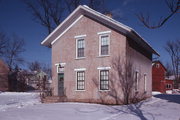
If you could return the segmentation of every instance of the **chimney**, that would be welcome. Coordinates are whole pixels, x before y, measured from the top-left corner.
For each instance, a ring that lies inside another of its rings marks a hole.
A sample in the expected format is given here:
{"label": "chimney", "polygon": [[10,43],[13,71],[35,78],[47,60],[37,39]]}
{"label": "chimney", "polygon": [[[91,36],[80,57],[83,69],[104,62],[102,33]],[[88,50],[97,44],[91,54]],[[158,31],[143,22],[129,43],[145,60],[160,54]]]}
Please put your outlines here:
{"label": "chimney", "polygon": [[112,13],[110,12],[105,12],[105,15],[111,18],[113,17]]}

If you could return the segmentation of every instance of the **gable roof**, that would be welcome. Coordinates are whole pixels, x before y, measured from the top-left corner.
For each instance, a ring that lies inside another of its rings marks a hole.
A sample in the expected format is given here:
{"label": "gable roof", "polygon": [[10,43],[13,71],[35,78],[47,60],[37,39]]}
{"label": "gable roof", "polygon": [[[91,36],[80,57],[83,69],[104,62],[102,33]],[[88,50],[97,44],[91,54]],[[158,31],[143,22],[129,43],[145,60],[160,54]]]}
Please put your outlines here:
{"label": "gable roof", "polygon": [[153,61],[152,64],[153,66],[158,63],[162,65],[161,66],[166,70],[164,71],[167,71],[166,67],[163,65],[161,61],[157,60],[155,61]]}
{"label": "gable roof", "polygon": [[137,43],[148,51],[159,56],[160,56],[143,38],[134,30],[131,28],[109,17],[103,14],[92,9],[85,5],[81,5],[77,7],[64,21],[50,34],[40,43],[45,46],[50,47],[55,43],[57,39],[61,37],[72,25],[80,19],[81,19],[82,16],[86,16],[91,18],[110,27],[114,29],[131,38],[137,42]]}

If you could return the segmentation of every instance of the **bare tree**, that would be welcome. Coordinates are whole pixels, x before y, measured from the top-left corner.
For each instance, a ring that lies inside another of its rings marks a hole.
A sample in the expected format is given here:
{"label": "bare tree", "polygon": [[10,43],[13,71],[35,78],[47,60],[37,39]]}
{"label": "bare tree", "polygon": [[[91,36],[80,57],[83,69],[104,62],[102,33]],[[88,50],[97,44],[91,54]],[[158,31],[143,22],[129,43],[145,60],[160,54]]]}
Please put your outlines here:
{"label": "bare tree", "polygon": [[23,0],[23,2],[27,5],[31,12],[35,20],[37,21],[48,30],[48,34],[50,34],[54,29],[55,28],[61,23],[65,16],[70,13],[81,4],[86,4],[90,6],[92,8],[96,10],[102,11],[106,11],[108,10],[104,7],[104,0],[68,0],[30,0],[32,1],[27,0]]}
{"label": "bare tree", "polygon": [[52,78],[51,69],[50,65],[48,64],[42,63],[38,61],[35,61],[28,63],[28,66],[29,70],[34,71],[41,71],[45,72],[48,76],[48,79],[51,79]]}
{"label": "bare tree", "polygon": [[173,75],[172,67],[170,63],[168,61],[165,66],[167,71],[166,72],[166,76],[168,77],[172,75]]}
{"label": "bare tree", "polygon": [[6,36],[3,32],[0,32],[0,55],[1,57],[4,53],[7,46],[7,42],[8,40]]}
{"label": "bare tree", "polygon": [[62,17],[64,10],[64,5],[62,5],[62,0],[34,0],[36,1],[23,0],[25,4],[29,7],[32,14],[35,19],[36,20],[43,26],[48,29],[48,33],[51,33],[54,28],[61,23],[62,19]]}
{"label": "bare tree", "polygon": [[[138,85],[137,83],[139,83],[141,78],[141,74],[139,70],[138,76],[136,76],[136,72],[137,72],[134,67],[132,62],[131,59],[124,60],[119,56],[117,57],[115,57],[112,61],[112,67],[115,72],[113,73],[115,74],[111,74],[111,89],[114,89],[112,92],[108,93],[112,96],[118,98],[118,100],[124,104],[128,104],[137,102],[143,99],[145,99],[144,93],[141,93],[137,91],[139,86]],[[122,92],[121,94],[123,94],[123,97],[119,97],[115,95],[119,95],[115,93],[120,91],[114,90],[117,89],[115,86],[117,86],[117,84],[119,89],[120,87]],[[118,82],[113,82],[116,81]]]}
{"label": "bare tree", "polygon": [[173,75],[175,75],[174,86],[176,88],[178,88],[180,84],[180,40],[175,40],[177,41],[168,41],[166,44],[165,49],[168,53],[170,55],[172,67]]}
{"label": "bare tree", "polygon": [[28,66],[29,70],[34,71],[40,71],[42,68],[42,66],[40,62],[36,61],[28,63]]}
{"label": "bare tree", "polygon": [[150,29],[154,29],[162,27],[166,22],[176,14],[180,12],[180,0],[165,0],[165,1],[170,12],[170,13],[166,15],[168,16],[163,17],[162,16],[156,24],[152,24],[152,20],[151,22],[150,17],[149,15],[146,15],[142,13],[137,14],[137,17],[142,24],[146,27]]}
{"label": "bare tree", "polygon": [[52,77],[51,66],[48,64],[42,64],[42,71],[43,71],[47,74],[48,78],[48,79],[52,79]]}
{"label": "bare tree", "polygon": [[[138,92],[138,87],[137,82],[140,82],[141,76],[140,72],[139,75],[137,77],[135,76],[136,72],[134,67],[132,61],[128,60],[123,60],[119,55],[118,57],[114,57],[112,60],[112,70],[109,75],[109,91],[105,92],[99,92],[99,95],[102,103],[106,103],[105,97],[108,96],[112,97],[115,101],[116,104],[129,104],[138,102],[144,99],[145,99],[146,95],[145,92]],[[93,81],[96,86],[99,87],[99,82],[94,78],[93,77]]]}
{"label": "bare tree", "polygon": [[21,52],[22,54],[25,50],[24,47],[25,43],[24,40],[16,35],[13,35],[8,42],[8,47],[6,47],[4,55],[5,61],[6,62],[8,66],[10,71],[15,68],[15,66],[19,64],[23,64],[24,60],[22,56],[21,57]]}
{"label": "bare tree", "polygon": [[75,9],[81,4],[83,0],[64,0],[64,1],[66,4],[67,9],[70,14],[74,9]]}

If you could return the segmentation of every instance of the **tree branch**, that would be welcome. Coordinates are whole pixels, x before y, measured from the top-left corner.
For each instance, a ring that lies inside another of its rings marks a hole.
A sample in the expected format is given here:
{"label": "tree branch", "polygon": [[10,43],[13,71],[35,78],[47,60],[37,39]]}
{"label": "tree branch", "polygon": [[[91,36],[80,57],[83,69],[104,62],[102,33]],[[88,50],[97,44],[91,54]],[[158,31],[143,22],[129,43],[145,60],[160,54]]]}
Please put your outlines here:
{"label": "tree branch", "polygon": [[161,18],[160,19],[156,24],[152,24],[150,23],[150,19],[149,15],[145,15],[141,13],[137,14],[136,15],[140,22],[146,27],[150,29],[154,29],[162,27],[169,19],[180,11],[180,0],[166,0],[166,3],[170,11],[169,15],[165,16],[167,17]]}

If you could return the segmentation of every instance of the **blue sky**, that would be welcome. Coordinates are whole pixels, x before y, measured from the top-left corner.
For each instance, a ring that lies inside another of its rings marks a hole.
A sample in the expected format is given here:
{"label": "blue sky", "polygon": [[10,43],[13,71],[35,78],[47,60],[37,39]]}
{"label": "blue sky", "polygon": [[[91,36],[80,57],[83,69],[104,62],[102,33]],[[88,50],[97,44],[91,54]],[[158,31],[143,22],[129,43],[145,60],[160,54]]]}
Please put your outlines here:
{"label": "blue sky", "polygon": [[[163,0],[109,0],[109,2],[106,6],[115,14],[117,14],[124,19],[119,19],[119,21],[131,27],[137,31],[148,43],[150,43],[153,48],[161,55],[160,60],[165,63],[169,61],[169,57],[164,48],[165,45],[168,40],[173,40],[180,39],[180,13],[174,16],[162,27],[158,29],[152,30],[145,28],[138,20],[135,14],[141,12],[150,14],[153,21],[158,20],[160,16],[163,16],[169,13],[169,12],[165,3]],[[36,60],[45,63],[51,63],[51,49],[40,45],[40,42],[47,36],[47,32],[45,28],[39,24],[34,21],[32,16],[25,5],[19,0],[2,0],[0,3],[0,31],[4,31],[9,35],[16,34],[24,39],[26,44],[25,46],[26,50],[22,55],[26,61],[31,62]]]}

